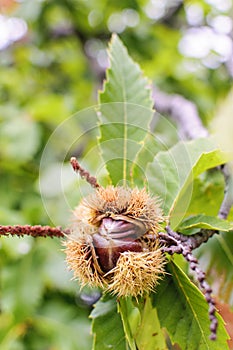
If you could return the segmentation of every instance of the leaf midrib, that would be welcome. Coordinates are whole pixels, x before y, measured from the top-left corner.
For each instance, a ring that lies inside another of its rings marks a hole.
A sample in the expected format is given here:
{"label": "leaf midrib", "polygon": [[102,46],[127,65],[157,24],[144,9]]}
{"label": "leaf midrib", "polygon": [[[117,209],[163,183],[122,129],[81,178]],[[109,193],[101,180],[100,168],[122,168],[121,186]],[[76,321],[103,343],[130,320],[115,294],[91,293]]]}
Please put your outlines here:
{"label": "leaf midrib", "polygon": [[176,278],[178,284],[181,290],[182,291],[185,298],[193,314],[201,333],[202,337],[203,341],[204,339],[205,345],[206,345],[208,349],[210,349],[207,342],[206,338],[200,323],[198,319],[197,315],[193,307],[189,297],[188,296],[185,292],[183,285],[180,280],[179,277],[176,272],[174,268],[172,266],[173,274]]}
{"label": "leaf midrib", "polygon": [[123,70],[122,66],[120,66],[120,79],[122,87],[123,100],[124,112],[124,133],[123,152],[123,182],[124,186],[126,185],[127,167],[127,140],[128,134],[127,121],[128,117],[127,119],[126,99],[126,90],[125,81],[124,77]]}

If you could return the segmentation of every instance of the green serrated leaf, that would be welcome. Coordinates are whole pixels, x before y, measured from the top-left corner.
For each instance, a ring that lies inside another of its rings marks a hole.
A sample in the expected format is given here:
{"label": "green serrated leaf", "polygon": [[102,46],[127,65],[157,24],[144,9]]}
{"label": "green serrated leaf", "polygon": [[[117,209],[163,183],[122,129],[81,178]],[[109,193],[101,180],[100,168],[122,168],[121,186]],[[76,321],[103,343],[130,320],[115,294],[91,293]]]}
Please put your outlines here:
{"label": "green serrated leaf", "polygon": [[145,171],[147,164],[151,163],[154,159],[156,154],[160,151],[166,151],[175,144],[179,141],[179,139],[177,131],[170,121],[166,118],[161,115],[155,113],[153,117],[152,123],[150,125],[150,133],[148,133],[144,141],[144,145],[142,149],[138,152],[133,171],[134,181],[137,180],[137,185],[142,186],[147,186],[147,179],[145,175]]}
{"label": "green serrated leaf", "polygon": [[118,309],[122,320],[126,338],[129,344],[131,350],[137,350],[131,327],[130,322],[132,311],[133,309],[131,301],[131,298],[120,298],[118,304]]}
{"label": "green serrated leaf", "polygon": [[156,309],[152,306],[151,299],[149,295],[146,296],[133,301],[131,297],[125,298],[120,298],[119,301],[118,308],[122,319],[124,330],[131,350],[155,350],[153,349],[162,350],[167,350],[164,334],[161,328]]}
{"label": "green serrated leaf", "polygon": [[113,35],[109,48],[110,68],[106,71],[107,78],[104,84],[103,91],[99,93],[99,121],[100,135],[99,142],[102,154],[104,160],[112,182],[115,185],[121,182],[125,185],[127,181],[132,182],[132,167],[136,156],[138,152],[143,146],[143,142],[147,134],[148,130],[153,114],[152,103],[148,81],[144,78],[138,65],[130,58],[126,49],[120,40],[117,35]]}
{"label": "green serrated leaf", "polygon": [[233,224],[225,220],[220,219],[217,217],[208,216],[204,215],[198,215],[187,218],[180,224],[178,230],[185,234],[185,230],[191,229],[194,228],[201,228],[213,230],[225,231],[229,231],[233,229]]}
{"label": "green serrated leaf", "polygon": [[144,308],[141,311],[141,322],[137,330],[136,337],[136,341],[138,350],[166,350],[167,348],[164,335],[160,325],[156,308],[152,307],[151,299],[148,295],[145,300]]}
{"label": "green serrated leaf", "polygon": [[153,306],[157,308],[157,310],[161,326],[166,328],[172,342],[179,344],[182,350],[228,350],[227,339],[229,338],[225,329],[223,319],[218,314],[218,319],[219,323],[216,342],[209,339],[210,329],[209,331],[210,322],[208,316],[208,305],[199,289],[191,282],[185,274],[172,260],[168,265],[168,271],[171,275],[167,275],[158,287],[157,292],[153,294]]}
{"label": "green serrated leaf", "polygon": [[192,196],[190,205],[186,213],[186,216],[197,215],[201,213],[205,215],[211,216],[215,216],[217,217],[219,209],[223,199],[224,195],[224,179],[220,171],[216,170],[207,172],[203,174],[199,177],[194,180]]}
{"label": "green serrated leaf", "polygon": [[165,214],[170,216],[170,223],[173,229],[177,227],[184,216],[188,208],[192,194],[193,180],[199,175],[206,170],[217,166],[226,162],[228,158],[222,151],[217,148],[211,139],[205,138],[207,139],[197,139],[192,141],[180,142],[168,151],[159,152],[152,163],[148,167],[146,172],[149,184],[149,187],[152,192],[160,196],[163,202],[163,207]]}
{"label": "green serrated leaf", "polygon": [[92,350],[102,350],[106,349],[127,350],[128,348],[122,323],[121,318],[117,310],[117,303],[115,298],[106,295],[99,300],[96,304],[90,316],[92,319],[92,332],[94,337]]}
{"label": "green serrated leaf", "polygon": [[159,138],[154,135],[148,133],[145,138],[143,147],[138,153],[134,164],[133,171],[133,175],[134,181],[137,185],[142,187],[146,185],[147,180],[145,176],[145,170],[148,163],[152,162],[155,156],[158,152],[162,150],[166,150],[165,146],[162,143],[159,139]]}

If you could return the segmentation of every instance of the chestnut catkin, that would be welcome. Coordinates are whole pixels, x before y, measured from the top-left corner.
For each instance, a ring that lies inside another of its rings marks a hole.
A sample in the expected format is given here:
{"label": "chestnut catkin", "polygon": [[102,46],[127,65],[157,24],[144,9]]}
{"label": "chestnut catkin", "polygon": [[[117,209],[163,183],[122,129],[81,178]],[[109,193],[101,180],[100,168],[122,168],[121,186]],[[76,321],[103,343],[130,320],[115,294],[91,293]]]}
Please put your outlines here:
{"label": "chestnut catkin", "polygon": [[165,220],[157,198],[149,196],[145,189],[141,190],[119,187],[108,186],[107,188],[98,187],[94,193],[83,199],[80,204],[73,212],[73,223],[65,245],[66,258],[69,268],[73,270],[74,276],[78,278],[82,285],[98,286],[120,296],[137,296],[153,290],[164,272],[165,258],[160,248],[156,238],[161,223]]}

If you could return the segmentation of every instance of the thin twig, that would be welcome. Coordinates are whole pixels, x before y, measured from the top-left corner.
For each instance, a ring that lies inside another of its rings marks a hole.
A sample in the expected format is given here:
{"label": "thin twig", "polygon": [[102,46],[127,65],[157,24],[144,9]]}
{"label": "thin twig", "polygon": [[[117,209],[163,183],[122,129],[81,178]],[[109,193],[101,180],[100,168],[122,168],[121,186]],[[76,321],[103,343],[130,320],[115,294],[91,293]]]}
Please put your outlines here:
{"label": "thin twig", "polygon": [[86,180],[91,186],[95,188],[99,188],[101,186],[97,183],[97,179],[93,176],[90,175],[90,173],[80,166],[80,165],[75,157],[72,157],[70,160],[70,162],[75,172],[80,174],[80,176]]}
{"label": "thin twig", "polygon": [[52,237],[50,238],[56,237],[61,238],[65,237],[66,234],[69,234],[69,230],[64,230],[63,231],[61,227],[54,227],[37,225],[33,226],[29,225],[16,225],[12,226],[10,225],[4,226],[0,225],[0,236],[16,236],[21,237],[25,235],[31,236],[34,237]]}

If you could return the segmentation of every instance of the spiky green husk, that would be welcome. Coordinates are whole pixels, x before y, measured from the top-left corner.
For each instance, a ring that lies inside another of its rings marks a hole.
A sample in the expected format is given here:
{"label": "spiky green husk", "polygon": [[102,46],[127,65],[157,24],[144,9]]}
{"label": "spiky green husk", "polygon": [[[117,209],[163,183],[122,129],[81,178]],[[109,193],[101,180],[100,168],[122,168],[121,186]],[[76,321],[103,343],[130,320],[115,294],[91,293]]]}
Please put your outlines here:
{"label": "spiky green husk", "polygon": [[165,258],[160,249],[158,248],[152,251],[142,252],[126,252],[122,253],[115,267],[109,272],[105,274],[101,273],[91,254],[90,247],[73,241],[67,241],[66,244],[67,263],[72,271],[73,269],[74,277],[79,279],[82,286],[87,285],[94,287],[100,287],[110,292],[119,296],[128,296],[130,295],[135,297],[151,291],[155,288],[164,273]]}
{"label": "spiky green husk", "polygon": [[107,289],[109,291],[120,296],[132,296],[137,297],[154,290],[159,281],[164,273],[165,258],[159,249],[155,251],[151,252],[134,253],[136,252],[126,252],[122,253],[115,267],[111,272],[112,277]]}
{"label": "spiky green husk", "polygon": [[[135,297],[149,292],[155,288],[159,280],[164,273],[165,257],[157,243],[156,238],[156,234],[160,228],[160,223],[165,221],[157,198],[150,197],[145,190],[108,186],[106,189],[100,187],[92,194],[82,200],[79,206],[75,209],[73,219],[72,232],[65,243],[66,260],[69,267],[74,273],[74,277],[79,279],[82,285],[88,285],[102,288],[110,292],[119,296],[126,296],[131,295]],[[139,220],[143,221],[147,228],[147,232],[139,239],[143,248],[142,252],[125,251],[121,253],[115,267],[107,273],[103,273],[99,264],[92,241],[92,235],[98,231],[98,227],[102,219],[109,216],[113,218],[118,215],[127,218]],[[154,235],[154,239],[147,238]]]}
{"label": "spiky green husk", "polygon": [[69,269],[73,271],[74,278],[78,278],[80,282],[82,287],[86,285],[93,287],[99,287],[104,288],[105,282],[98,268],[94,263],[92,254],[91,253],[90,246],[71,240],[69,240],[64,243],[65,247],[66,257],[66,261],[69,267]]}
{"label": "spiky green husk", "polygon": [[77,226],[80,222],[85,222],[90,225],[98,226],[103,217],[108,216],[114,217],[114,215],[120,215],[139,220],[142,220],[151,231],[156,232],[160,229],[160,223],[165,221],[158,197],[152,197],[147,193],[145,189],[140,190],[137,188],[132,189],[123,187],[117,187],[109,186],[105,188],[100,187],[92,194],[84,198],[81,202],[79,206],[75,208],[73,220]]}

